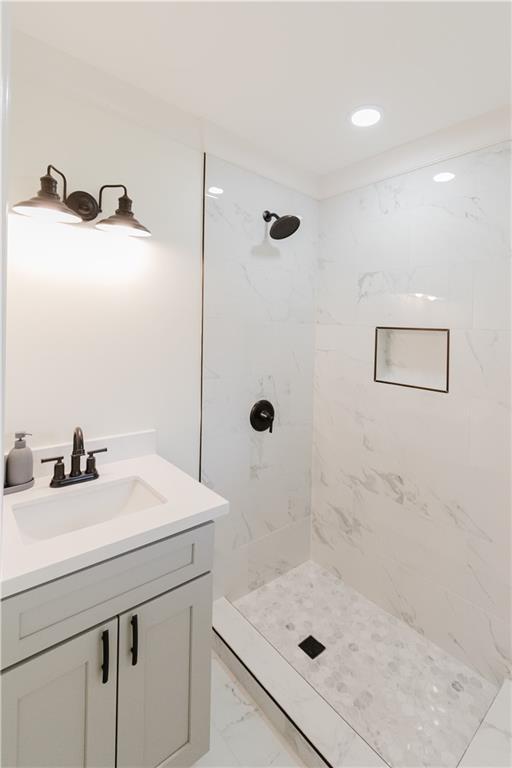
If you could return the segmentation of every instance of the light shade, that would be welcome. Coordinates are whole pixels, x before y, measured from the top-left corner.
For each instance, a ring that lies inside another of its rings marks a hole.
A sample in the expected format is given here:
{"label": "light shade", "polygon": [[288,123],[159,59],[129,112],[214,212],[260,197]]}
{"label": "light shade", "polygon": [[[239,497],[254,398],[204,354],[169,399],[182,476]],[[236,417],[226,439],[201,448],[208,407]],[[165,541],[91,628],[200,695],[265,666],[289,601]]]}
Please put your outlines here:
{"label": "light shade", "polygon": [[142,237],[150,237],[152,233],[136,219],[131,209],[132,205],[132,200],[125,194],[119,198],[119,207],[113,215],[98,222],[95,226],[98,229],[123,236]]}
{"label": "light shade", "polygon": [[358,127],[369,127],[374,125],[379,122],[382,116],[382,112],[378,107],[372,106],[367,106],[356,109],[351,115],[351,120],[352,124]]}
{"label": "light shade", "polygon": [[68,223],[79,223],[82,219],[62,201],[56,191],[57,187],[57,181],[48,173],[40,178],[41,188],[35,196],[25,201],[21,201],[12,207],[15,212],[26,216],[35,217],[55,222]]}
{"label": "light shade", "polygon": [[137,221],[135,218],[128,222],[121,217],[115,214],[103,220],[102,220],[95,225],[95,228],[115,234],[124,235],[135,237],[151,237],[151,232]]}

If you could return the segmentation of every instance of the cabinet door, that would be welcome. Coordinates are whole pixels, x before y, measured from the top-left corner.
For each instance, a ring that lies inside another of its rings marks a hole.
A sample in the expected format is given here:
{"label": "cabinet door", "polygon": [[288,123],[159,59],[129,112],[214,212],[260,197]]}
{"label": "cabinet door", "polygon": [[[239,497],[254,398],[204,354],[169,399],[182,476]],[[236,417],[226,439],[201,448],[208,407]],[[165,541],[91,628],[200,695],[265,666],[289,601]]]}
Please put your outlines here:
{"label": "cabinet door", "polygon": [[[81,635],[12,668],[1,675],[2,698],[2,768],[113,768],[115,763],[117,630],[117,619]],[[106,675],[105,656],[109,653],[108,678],[103,682]]]}
{"label": "cabinet door", "polygon": [[120,616],[118,704],[118,768],[148,768],[191,765],[209,749],[211,630],[211,576],[208,574],[146,603]]}

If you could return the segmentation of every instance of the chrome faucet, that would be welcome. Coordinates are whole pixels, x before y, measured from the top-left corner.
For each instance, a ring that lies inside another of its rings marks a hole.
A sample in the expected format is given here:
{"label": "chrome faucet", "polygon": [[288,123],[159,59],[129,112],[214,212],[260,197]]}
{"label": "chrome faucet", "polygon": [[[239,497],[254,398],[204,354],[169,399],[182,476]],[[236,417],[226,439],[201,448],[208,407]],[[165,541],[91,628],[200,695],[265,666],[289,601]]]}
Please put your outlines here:
{"label": "chrome faucet", "polygon": [[83,473],[81,469],[81,457],[85,454],[83,432],[80,427],[76,427],[74,431],[73,440],[73,446],[71,456],[71,470],[68,476],[65,473],[65,468],[62,456],[41,459],[41,463],[51,462],[52,461],[56,462],[54,468],[54,473],[49,487],[63,487],[71,484],[83,482],[96,479],[99,475],[96,466],[95,454],[101,452],[106,452],[107,448],[98,449],[87,452],[87,457],[86,468]]}

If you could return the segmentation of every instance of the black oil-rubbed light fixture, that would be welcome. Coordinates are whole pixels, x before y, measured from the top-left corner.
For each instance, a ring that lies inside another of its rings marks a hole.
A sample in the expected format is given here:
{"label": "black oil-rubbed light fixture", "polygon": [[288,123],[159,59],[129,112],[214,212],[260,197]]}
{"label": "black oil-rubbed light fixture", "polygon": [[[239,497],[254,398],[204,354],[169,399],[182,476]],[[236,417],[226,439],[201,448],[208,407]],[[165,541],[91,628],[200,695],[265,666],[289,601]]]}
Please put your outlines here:
{"label": "black oil-rubbed light fixture", "polygon": [[123,194],[118,200],[118,208],[113,215],[98,222],[95,227],[104,231],[113,232],[138,237],[151,237],[151,232],[135,218],[132,209],[132,200],[128,197],[126,185],[120,184],[107,184],[100,188],[97,201],[92,195],[83,191],[77,191],[70,194],[66,201],[68,205],[86,221],[90,221],[96,218],[102,211],[102,199],[104,189],[115,188],[123,189]]}
{"label": "black oil-rubbed light fixture", "polygon": [[[20,202],[13,206],[13,211],[29,216],[43,216],[57,222],[70,223],[77,223],[81,221],[93,221],[102,211],[102,199],[104,190],[110,188],[123,189],[123,194],[118,201],[118,208],[113,215],[98,222],[95,227],[102,230],[118,234],[139,237],[150,237],[152,233],[136,219],[132,211],[132,200],[128,197],[126,185],[122,184],[109,184],[101,186],[99,192],[97,201],[92,194],[82,191],[76,191],[67,195],[67,180],[64,174],[53,166],[49,164],[46,175],[41,178],[41,188],[37,195],[29,200]],[[62,202],[57,192],[57,182],[51,174],[52,170],[61,176],[63,180],[63,198]]]}
{"label": "black oil-rubbed light fixture", "polygon": [[[55,222],[70,223],[77,223],[81,221],[81,217],[69,207],[65,203],[67,196],[67,181],[65,176],[58,169],[51,165],[48,165],[46,174],[40,177],[41,187],[36,196],[33,197],[28,200],[20,202],[13,206],[14,211],[23,215],[44,218]],[[52,170],[61,176],[63,180],[63,200],[62,202],[57,192],[57,181],[50,173]]]}

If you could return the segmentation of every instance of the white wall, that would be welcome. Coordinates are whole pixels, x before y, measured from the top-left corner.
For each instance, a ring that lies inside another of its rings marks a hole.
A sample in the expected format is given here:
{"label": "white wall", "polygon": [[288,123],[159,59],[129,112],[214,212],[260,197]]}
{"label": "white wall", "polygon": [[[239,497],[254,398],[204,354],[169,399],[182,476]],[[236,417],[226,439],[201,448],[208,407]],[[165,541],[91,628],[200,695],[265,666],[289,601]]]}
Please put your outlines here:
{"label": "white wall", "polygon": [[[147,125],[152,101],[144,100],[144,120],[135,118],[138,92],[112,79],[19,33],[12,40],[9,203],[33,196],[48,162],[66,172],[71,190],[84,189],[96,195],[101,183],[126,183],[137,217],[153,232],[153,239],[120,241],[87,225],[42,227],[30,219],[13,214],[9,216],[8,272],[6,433],[10,444],[13,431],[24,428],[34,433],[33,445],[68,442],[75,424],[80,424],[88,437],[157,428],[159,453],[197,476],[199,439],[202,175],[202,152],[167,139],[165,131]],[[105,198],[105,214],[113,212],[118,198],[114,190]],[[116,108],[109,106],[110,93],[116,94]],[[122,92],[126,107],[124,113],[118,93]],[[154,112],[158,117],[161,104],[154,102]]]}
{"label": "white wall", "polygon": [[[206,197],[204,341],[204,383],[202,480],[230,500],[230,515],[218,523],[216,534],[216,592],[234,599],[305,560],[309,555],[310,525],[310,479],[312,428],[312,390],[314,339],[314,264],[317,244],[318,204],[312,199],[209,155],[207,159],[207,187],[214,186],[224,189],[222,196]],[[296,234],[282,241],[271,240],[261,214],[265,209],[304,217]],[[254,431],[249,422],[250,407],[259,399],[268,399],[275,405],[276,419],[273,434]]]}
{"label": "white wall", "polygon": [[[315,380],[312,555],[357,589],[490,679],[499,681],[511,669],[509,628],[510,616],[510,144],[505,143],[335,197],[321,203],[321,245],[317,285],[317,320]],[[450,392],[443,394],[373,383],[374,332],[377,325],[448,327],[451,331]],[[440,170],[452,170],[457,176],[451,183],[435,184],[431,177]]]}
{"label": "white wall", "polygon": [[[3,455],[3,432],[5,399],[4,395],[5,385],[5,321],[6,287],[7,229],[7,129],[8,87],[8,72],[10,40],[10,20],[7,4],[0,4],[0,11],[0,456]],[[4,474],[4,462],[1,463],[0,475],[3,488]],[[3,505],[0,501],[0,515]]]}

